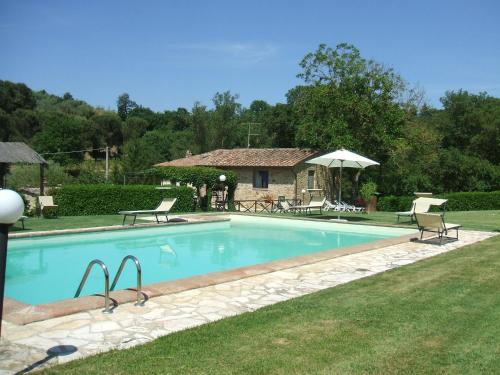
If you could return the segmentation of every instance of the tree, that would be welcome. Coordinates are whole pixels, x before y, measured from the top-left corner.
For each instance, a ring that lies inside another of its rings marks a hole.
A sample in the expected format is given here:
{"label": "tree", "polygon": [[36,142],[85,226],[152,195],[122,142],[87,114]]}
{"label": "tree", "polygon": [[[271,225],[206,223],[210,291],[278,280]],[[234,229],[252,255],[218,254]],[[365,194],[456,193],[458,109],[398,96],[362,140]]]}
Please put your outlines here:
{"label": "tree", "polygon": [[236,102],[239,96],[237,94],[233,95],[228,91],[221,93],[217,92],[214,96],[213,101],[215,108],[212,115],[211,127],[212,133],[212,148],[232,148],[238,145],[241,145],[241,129],[237,128],[238,121],[237,121],[242,105]]}
{"label": "tree", "polygon": [[456,148],[464,151],[471,155],[475,155],[488,160],[493,163],[500,163],[500,127],[500,99],[489,96],[485,93],[481,93],[477,95],[471,94],[463,90],[447,92],[441,100],[443,104],[445,117],[435,124],[443,134],[443,146],[446,148]]}
{"label": "tree", "polygon": [[151,166],[155,163],[156,153],[157,152],[154,148],[154,146],[143,139],[132,139],[124,145],[124,149],[123,166],[125,172],[138,172],[153,167]]}
{"label": "tree", "polygon": [[[41,114],[41,131],[36,134],[33,140],[36,151],[43,153],[56,153],[82,150],[91,146],[89,130],[93,128],[90,121],[83,117],[64,114],[63,113],[51,111],[52,112],[45,112]],[[84,154],[83,152],[73,152],[47,156],[53,160],[64,165],[70,162],[82,161]]]}
{"label": "tree", "polygon": [[115,146],[120,146],[123,144],[122,123],[120,117],[116,114],[112,112],[106,112],[99,114],[92,117],[92,122],[93,122],[95,131],[93,135],[94,143],[94,147]]}
{"label": "tree", "polygon": [[208,151],[208,131],[209,117],[209,113],[206,109],[206,106],[201,105],[199,102],[195,102],[192,111],[192,127],[194,136],[194,140],[198,150],[190,150],[193,151],[197,151],[201,153]]}
{"label": "tree", "polygon": [[347,147],[383,162],[387,160],[393,141],[400,136],[406,114],[397,101],[405,87],[400,76],[375,61],[364,59],[357,48],[344,42],[333,49],[323,44],[313,53],[308,53],[300,63],[303,71],[297,76],[305,80],[306,86],[300,86],[290,91],[287,97],[294,110],[294,120],[297,126],[297,142],[299,146],[313,147],[319,149],[329,149],[341,147]]}
{"label": "tree", "polygon": [[118,114],[122,120],[126,120],[130,112],[135,108],[137,108],[137,104],[133,101],[130,98],[129,94],[128,93],[124,93],[118,97],[117,102],[117,110]]}
{"label": "tree", "polygon": [[36,105],[36,100],[32,91],[29,87],[22,83],[15,83],[8,81],[4,81],[0,80],[0,109],[3,109],[7,113],[13,113],[17,109],[26,109],[33,110]]}
{"label": "tree", "polygon": [[132,139],[136,139],[142,137],[146,132],[149,126],[147,121],[139,117],[129,117],[123,124],[122,130],[123,138],[124,143],[125,143]]}

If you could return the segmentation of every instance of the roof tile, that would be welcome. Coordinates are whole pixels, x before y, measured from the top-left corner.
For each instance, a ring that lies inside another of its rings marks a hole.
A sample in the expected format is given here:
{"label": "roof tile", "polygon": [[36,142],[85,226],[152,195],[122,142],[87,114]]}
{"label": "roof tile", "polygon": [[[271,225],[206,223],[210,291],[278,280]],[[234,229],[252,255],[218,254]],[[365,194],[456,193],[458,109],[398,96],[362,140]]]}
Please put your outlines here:
{"label": "roof tile", "polygon": [[292,167],[309,158],[318,153],[309,149],[289,148],[246,148],[244,149],[220,149],[201,154],[157,164],[156,166],[176,166],[180,167],[187,166],[202,166],[225,167]]}

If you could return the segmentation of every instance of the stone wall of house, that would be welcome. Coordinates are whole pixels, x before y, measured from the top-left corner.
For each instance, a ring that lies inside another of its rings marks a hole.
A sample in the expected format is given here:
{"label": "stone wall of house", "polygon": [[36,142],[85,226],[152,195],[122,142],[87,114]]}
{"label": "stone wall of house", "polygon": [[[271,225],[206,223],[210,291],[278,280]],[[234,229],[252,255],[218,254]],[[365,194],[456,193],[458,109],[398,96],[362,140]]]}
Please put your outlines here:
{"label": "stone wall of house", "polygon": [[[235,194],[235,200],[260,200],[267,196],[270,196],[275,199],[282,195],[289,199],[293,199],[295,194],[295,177],[292,168],[235,168],[231,170],[236,173],[238,180],[238,185]],[[254,173],[259,170],[267,170],[269,173],[268,188],[253,188]]]}
{"label": "stone wall of house", "polygon": [[[238,185],[235,194],[235,200],[261,200],[268,196],[276,200],[280,196],[284,196],[288,199],[303,199],[306,204],[310,201],[311,193],[307,192],[302,197],[302,189],[308,190],[308,171],[312,169],[315,173],[315,189],[322,189],[322,191],[315,191],[311,194],[320,195],[328,194],[329,190],[328,169],[324,167],[303,162],[293,168],[231,168],[232,171],[236,173],[238,180]],[[268,188],[257,188],[253,187],[254,173],[259,170],[265,170],[269,171],[269,179]]]}
{"label": "stone wall of house", "polygon": [[[307,192],[304,195],[304,203],[307,204],[310,200],[312,196],[316,196],[320,195],[329,197],[330,187],[331,181],[329,181],[329,176],[327,168],[322,166],[312,164],[308,164],[304,162],[295,167],[297,172],[297,198],[302,199],[302,191],[304,188]],[[314,189],[321,189],[321,191],[308,191],[308,177],[309,171],[314,171]]]}

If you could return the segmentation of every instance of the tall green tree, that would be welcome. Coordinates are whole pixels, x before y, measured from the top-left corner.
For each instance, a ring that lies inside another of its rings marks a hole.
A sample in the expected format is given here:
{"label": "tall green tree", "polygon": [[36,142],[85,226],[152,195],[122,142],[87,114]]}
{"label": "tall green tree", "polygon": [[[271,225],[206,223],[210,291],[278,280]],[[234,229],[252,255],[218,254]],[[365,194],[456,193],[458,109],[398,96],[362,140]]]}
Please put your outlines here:
{"label": "tall green tree", "polygon": [[126,143],[130,140],[137,139],[141,137],[145,134],[148,129],[149,125],[147,121],[139,117],[132,116],[126,119],[123,123],[122,128],[123,142]]}
{"label": "tall green tree", "polygon": [[294,88],[288,95],[289,103],[293,106],[297,128],[297,145],[326,150],[341,147],[346,147],[365,154],[383,162],[387,160],[393,141],[400,136],[406,114],[397,101],[405,87],[401,77],[389,69],[374,61],[364,59],[357,48],[352,45],[343,43],[331,48],[323,44],[314,52],[306,55],[300,64],[303,71],[297,76],[304,80],[306,86]]}
{"label": "tall green tree", "polygon": [[241,127],[238,128],[238,119],[241,109],[241,104],[237,103],[238,95],[232,95],[229,91],[221,93],[217,92],[213,98],[214,110],[211,117],[212,143],[212,148],[231,148],[242,145],[242,134]]}
{"label": "tall green tree", "polygon": [[192,126],[194,137],[194,141],[197,147],[197,150],[191,150],[192,152],[196,152],[203,153],[208,151],[208,139],[209,113],[205,106],[201,105],[199,102],[195,102],[192,111]]}
{"label": "tall green tree", "polygon": [[136,103],[130,99],[130,97],[128,93],[123,93],[118,97],[117,102],[117,112],[120,117],[122,120],[126,120],[130,112],[134,109],[138,107]]}
{"label": "tall green tree", "polygon": [[41,113],[41,130],[34,136],[33,143],[37,151],[43,153],[61,153],[46,156],[49,158],[62,165],[83,160],[84,153],[80,152],[72,152],[87,149],[91,146],[91,137],[92,123],[85,117],[69,115],[53,111]]}

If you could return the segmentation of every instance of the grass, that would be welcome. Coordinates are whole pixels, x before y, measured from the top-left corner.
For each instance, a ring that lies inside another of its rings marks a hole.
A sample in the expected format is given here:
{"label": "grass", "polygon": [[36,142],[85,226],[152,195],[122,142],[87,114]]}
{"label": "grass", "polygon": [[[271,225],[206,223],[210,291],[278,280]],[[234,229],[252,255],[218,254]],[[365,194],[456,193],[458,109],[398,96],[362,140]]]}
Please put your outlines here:
{"label": "grass", "polygon": [[500,236],[491,239],[448,253],[347,284],[270,306],[260,310],[163,337],[145,345],[126,350],[109,352],[45,370],[44,374],[93,374],[102,373],[125,374],[332,374],[342,373],[407,374],[464,374],[497,374],[500,366],[500,310],[498,287],[500,280]]}
{"label": "grass", "polygon": [[[490,210],[486,211],[451,211],[445,213],[445,222],[458,223],[462,225],[464,229],[490,231],[500,231],[500,210]],[[389,224],[396,225],[396,215],[392,212],[375,212],[370,214],[350,213],[341,213],[340,217],[349,221],[354,222],[370,224]],[[322,216],[315,213],[306,217],[320,219],[336,219],[338,216],[337,212],[323,212]],[[398,225],[405,226],[410,226],[410,221],[402,217]],[[411,226],[415,227],[415,223]]]}
{"label": "grass", "polygon": [[[45,370],[44,374],[91,374],[95,373],[136,374],[299,374],[374,373],[379,374],[414,373],[497,373],[500,363],[500,309],[498,301],[498,287],[500,280],[500,236],[462,249],[341,286],[270,306],[260,310],[163,337],[145,345],[126,350],[109,352]],[[31,218],[26,222],[27,230],[48,230],[122,224],[120,215],[50,218],[48,219]],[[500,211],[468,211],[446,213],[447,221],[461,223],[465,229],[500,231]],[[369,214],[342,214],[348,221],[378,224],[395,224],[395,215],[386,211]],[[321,215],[311,215],[312,218],[336,218],[336,214],[328,213]],[[12,231],[20,230],[19,224]]]}
{"label": "grass", "polygon": [[[10,230],[13,232],[44,231],[65,229],[84,228],[104,226],[122,225],[123,215],[99,215],[97,216],[67,216],[47,219],[36,217],[31,217],[25,220],[25,230],[22,230],[22,224],[18,221]],[[144,222],[139,217],[136,222]],[[131,222],[132,218],[128,218],[127,223]]]}
{"label": "grass", "polygon": [[[72,216],[60,217],[52,219],[35,218],[30,218],[25,221],[26,231],[42,231],[60,229],[84,228],[101,226],[122,225],[122,215],[101,215],[99,216]],[[500,210],[492,210],[488,211],[446,212],[446,221],[456,223],[462,224],[464,229],[492,231],[500,231]],[[342,213],[340,217],[353,222],[380,224],[396,224],[396,218],[394,213],[388,212],[376,212],[367,214]],[[317,218],[326,219],[337,218],[336,213],[328,212],[324,212],[323,215],[315,214],[306,216],[310,218]],[[18,222],[11,230],[13,232],[22,231],[21,223]],[[404,226],[410,222],[402,220],[400,225]],[[140,223],[140,217],[136,220]],[[129,218],[127,223],[132,219]]]}

